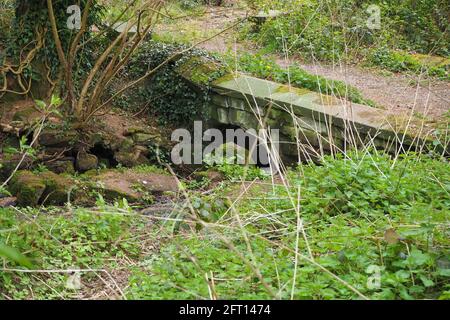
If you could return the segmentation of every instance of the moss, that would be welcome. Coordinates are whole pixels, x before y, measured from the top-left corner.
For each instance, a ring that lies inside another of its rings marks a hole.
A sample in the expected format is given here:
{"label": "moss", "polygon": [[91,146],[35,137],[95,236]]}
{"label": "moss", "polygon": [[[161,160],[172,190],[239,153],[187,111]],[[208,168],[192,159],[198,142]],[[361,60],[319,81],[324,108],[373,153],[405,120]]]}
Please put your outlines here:
{"label": "moss", "polygon": [[319,94],[320,95],[319,98],[314,101],[315,102],[319,104],[327,105],[328,106],[337,105],[341,104],[339,100],[339,99],[329,95]]}
{"label": "moss", "polygon": [[49,171],[39,174],[39,177],[42,178],[45,184],[46,188],[42,196],[42,200],[45,205],[62,205],[66,203],[68,199],[68,195],[71,190],[75,187],[75,182],[70,177],[59,175]]}
{"label": "moss", "polygon": [[[79,177],[89,179],[97,175],[98,174],[98,170],[94,169],[90,169],[92,170],[89,170],[85,172]],[[101,169],[100,171],[102,171]]]}
{"label": "moss", "polygon": [[83,172],[93,169],[97,168],[98,164],[98,159],[95,155],[89,154],[85,152],[79,152],[77,156],[76,162],[77,170]]}
{"label": "moss", "polygon": [[97,191],[101,193],[105,200],[110,201],[114,201],[124,199],[131,202],[139,202],[141,199],[141,194],[134,190],[124,190],[119,186],[113,185],[109,185],[102,188],[97,189]]}
{"label": "moss", "polygon": [[279,93],[294,93],[300,96],[306,94],[311,93],[311,91],[307,89],[303,88],[299,88],[286,85],[282,85],[274,92]]}
{"label": "moss", "polygon": [[57,161],[50,163],[47,164],[47,168],[51,171],[58,174],[62,173],[69,174],[75,174],[75,170],[74,166],[73,161],[69,160],[60,160],[62,161]]}
{"label": "moss", "polygon": [[142,133],[137,133],[133,134],[133,141],[139,144],[147,144],[153,141],[153,140],[158,136],[154,134]]}
{"label": "moss", "polygon": [[450,66],[450,58],[421,54],[415,53],[417,54],[412,54],[412,56],[416,61],[421,63],[427,66],[436,67],[445,67]]}
{"label": "moss", "polygon": [[169,174],[166,170],[153,165],[139,165],[131,169],[127,170],[128,171],[139,173],[152,173],[169,175]]}
{"label": "moss", "polygon": [[132,135],[138,133],[146,133],[146,130],[144,128],[140,127],[133,126],[128,128],[127,127],[125,134],[126,135]]}
{"label": "moss", "polygon": [[18,205],[23,206],[37,206],[46,188],[45,181],[40,177],[27,170],[17,171],[13,177],[10,183],[9,187],[9,191],[17,197],[17,201]]}
{"label": "moss", "polygon": [[39,143],[44,146],[51,147],[65,147],[69,145],[73,145],[73,143],[79,139],[78,133],[74,130],[66,130],[62,128],[56,129],[44,129],[41,133],[39,137]]}
{"label": "moss", "polygon": [[229,73],[219,78],[212,82],[212,84],[218,85],[219,84],[233,80],[236,78],[236,74],[232,73]]}
{"label": "moss", "polygon": [[203,85],[207,85],[212,79],[221,69],[219,65],[213,61],[197,56],[195,56],[188,59],[188,60],[178,67],[178,71],[182,76],[196,84]]}
{"label": "moss", "polygon": [[26,123],[31,123],[35,120],[40,117],[41,113],[34,108],[33,106],[29,106],[29,107],[23,109],[16,112],[13,117],[12,121],[20,121]]}

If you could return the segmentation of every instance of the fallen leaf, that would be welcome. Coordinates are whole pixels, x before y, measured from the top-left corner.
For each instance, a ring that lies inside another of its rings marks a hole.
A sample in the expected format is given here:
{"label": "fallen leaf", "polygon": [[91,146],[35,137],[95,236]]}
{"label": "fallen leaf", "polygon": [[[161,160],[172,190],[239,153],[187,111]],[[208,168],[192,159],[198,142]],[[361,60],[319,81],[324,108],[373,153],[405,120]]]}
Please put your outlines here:
{"label": "fallen leaf", "polygon": [[393,228],[389,228],[391,229],[387,229],[384,234],[384,240],[389,244],[395,244],[399,242],[400,241],[400,237],[397,233]]}

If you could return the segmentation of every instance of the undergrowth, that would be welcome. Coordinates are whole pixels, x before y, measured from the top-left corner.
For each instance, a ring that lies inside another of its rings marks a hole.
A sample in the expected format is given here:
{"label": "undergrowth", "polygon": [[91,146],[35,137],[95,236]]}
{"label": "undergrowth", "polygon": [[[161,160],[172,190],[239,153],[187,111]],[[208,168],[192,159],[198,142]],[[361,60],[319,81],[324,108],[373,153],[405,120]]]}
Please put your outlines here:
{"label": "undergrowth", "polygon": [[[324,157],[320,165],[304,164],[287,172],[285,180],[257,179],[243,184],[233,179],[208,194],[189,192],[189,203],[198,216],[193,220],[190,210],[179,211],[175,220],[172,216],[149,223],[151,219],[135,214],[124,201],[111,208],[99,202],[99,209],[71,209],[65,213],[58,209],[2,209],[0,216],[0,243],[16,250],[32,263],[31,269],[44,271],[31,273],[13,271],[25,267],[10,259],[3,260],[3,270],[0,274],[0,293],[10,298],[55,298],[80,297],[89,284],[98,281],[95,272],[81,271],[81,291],[67,288],[68,274],[60,271],[70,268],[101,270],[126,270],[129,275],[125,297],[137,299],[192,299],[196,298],[263,299],[272,298],[291,299],[399,299],[450,298],[450,245],[449,241],[450,175],[448,160],[410,153],[395,160],[386,154],[351,152],[346,155]],[[243,177],[227,167],[222,169],[232,177]]]}
{"label": "undergrowth", "polygon": [[[270,298],[293,299],[358,299],[364,297],[374,299],[450,298],[448,279],[450,271],[448,232],[450,177],[447,161],[412,155],[403,157],[394,165],[388,155],[354,154],[345,157],[325,157],[322,165],[303,165],[288,173],[289,189],[281,185],[267,186],[258,183],[238,200],[232,209],[224,210],[215,224],[206,225],[197,233],[184,232],[174,237],[170,244],[164,247],[159,255],[149,260],[147,270],[135,269],[131,278],[129,298],[180,299],[208,298],[212,295],[222,299],[265,299]],[[323,270],[319,265],[339,277],[340,281]],[[297,227],[302,222],[306,237]],[[295,250],[297,245],[299,254],[296,267]]]}

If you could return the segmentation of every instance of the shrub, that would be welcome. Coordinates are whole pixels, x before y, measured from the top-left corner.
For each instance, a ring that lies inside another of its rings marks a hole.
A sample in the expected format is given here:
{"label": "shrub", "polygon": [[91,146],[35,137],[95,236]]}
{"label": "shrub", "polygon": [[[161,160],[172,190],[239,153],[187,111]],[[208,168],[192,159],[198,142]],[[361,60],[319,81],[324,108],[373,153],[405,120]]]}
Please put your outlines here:
{"label": "shrub", "polygon": [[373,64],[394,72],[401,72],[406,71],[416,73],[424,72],[430,76],[435,76],[442,79],[450,79],[450,76],[448,70],[448,66],[432,65],[428,65],[421,62],[412,55],[402,51],[397,51],[391,50],[385,47],[381,47],[372,51],[369,57],[369,61]]}
{"label": "shrub", "polygon": [[[393,0],[368,0],[356,1],[352,0],[310,1],[295,0],[283,1],[274,1],[261,0],[255,1],[260,9],[277,9],[283,12],[282,16],[266,21],[258,33],[247,33],[248,37],[257,41],[272,50],[283,52],[287,50],[291,54],[301,54],[304,58],[309,58],[335,61],[354,56],[359,56],[361,48],[384,45],[397,49],[412,50],[422,53],[431,53],[446,56],[450,54],[449,38],[448,17],[450,13],[446,0],[405,0],[400,2]],[[381,12],[381,30],[372,30],[366,27],[366,23],[369,15],[366,11],[369,5],[378,5]]]}

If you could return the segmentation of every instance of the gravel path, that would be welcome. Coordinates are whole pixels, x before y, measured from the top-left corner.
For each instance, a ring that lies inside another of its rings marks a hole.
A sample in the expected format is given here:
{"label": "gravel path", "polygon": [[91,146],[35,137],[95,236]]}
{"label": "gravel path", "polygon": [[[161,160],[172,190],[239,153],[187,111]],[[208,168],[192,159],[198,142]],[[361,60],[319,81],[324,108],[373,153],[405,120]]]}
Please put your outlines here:
{"label": "gravel path", "polygon": [[[340,80],[359,89],[365,97],[371,99],[377,104],[393,112],[400,112],[404,113],[417,112],[431,120],[435,120],[441,117],[450,110],[450,83],[436,80],[429,80],[423,81],[419,76],[413,75],[409,76],[400,74],[381,75],[377,71],[356,66],[333,66],[322,64],[305,64],[300,62],[299,65],[308,72],[336,80]],[[278,63],[283,66],[291,65],[295,60],[287,61],[284,59],[278,59]]]}

